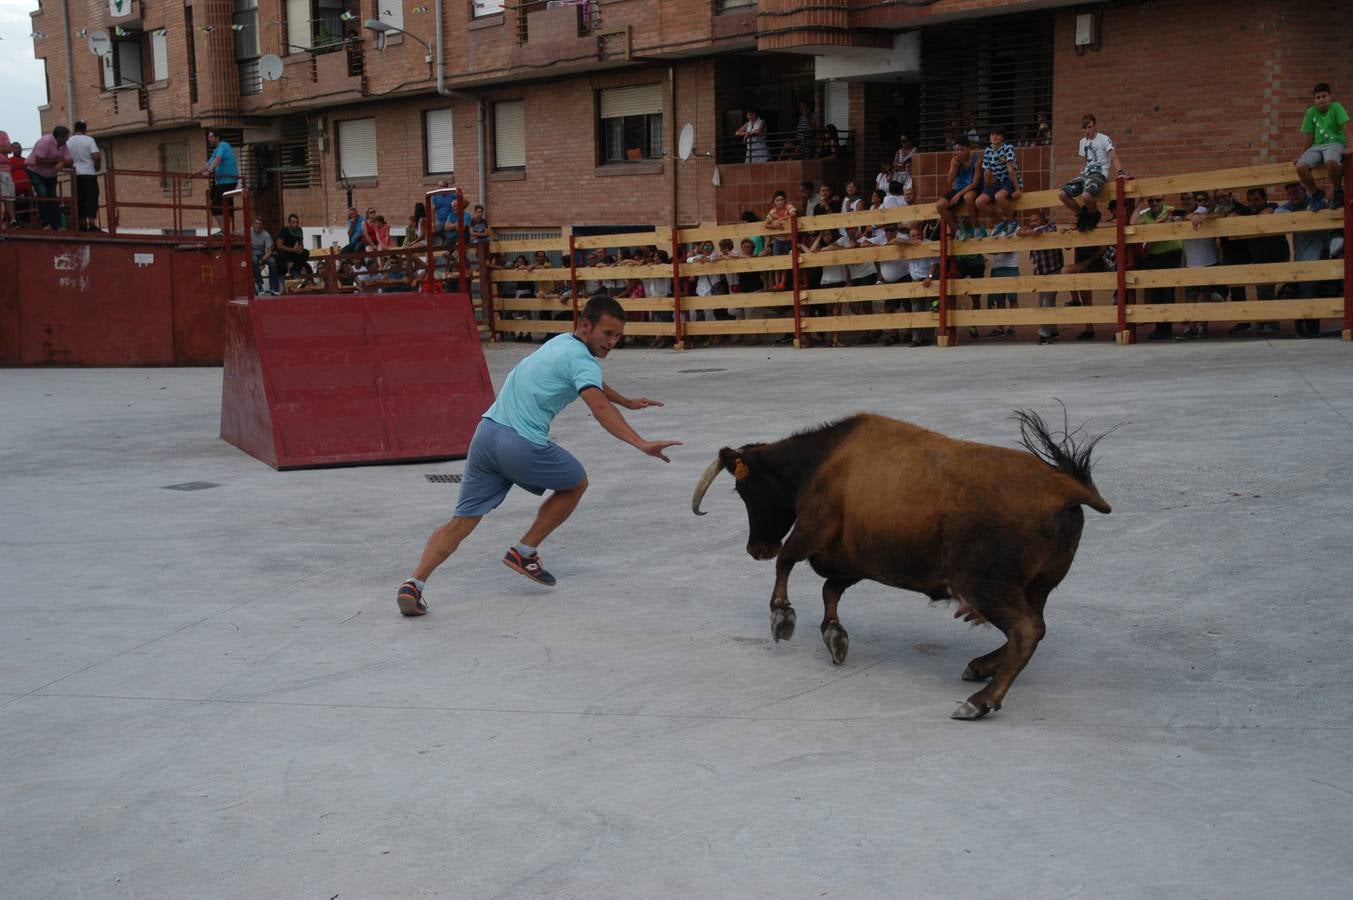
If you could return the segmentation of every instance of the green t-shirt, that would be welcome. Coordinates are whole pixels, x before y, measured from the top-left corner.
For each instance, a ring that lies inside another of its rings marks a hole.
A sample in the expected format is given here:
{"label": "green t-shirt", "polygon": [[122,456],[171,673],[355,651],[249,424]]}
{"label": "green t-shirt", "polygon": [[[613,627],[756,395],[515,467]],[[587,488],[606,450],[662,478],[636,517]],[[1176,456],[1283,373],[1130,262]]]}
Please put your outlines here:
{"label": "green t-shirt", "polygon": [[1344,107],[1339,102],[1331,102],[1325,112],[1321,113],[1315,106],[1308,107],[1301,128],[1302,133],[1313,134],[1313,146],[1331,143],[1344,144],[1343,125],[1351,119]]}
{"label": "green t-shirt", "polygon": [[984,239],[989,237],[987,230],[981,223],[974,225],[970,224],[958,226],[955,233],[956,238],[954,251],[956,258],[962,266],[980,266],[985,267],[985,256],[980,253],[963,254],[958,252],[962,241]]}
{"label": "green t-shirt", "polygon": [[[1148,255],[1159,255],[1182,250],[1183,246],[1181,240],[1151,241],[1146,250]],[[1148,208],[1139,215],[1139,221],[1144,224],[1154,224],[1157,220]],[[1159,221],[1167,221],[1174,211],[1172,206],[1163,204]]]}

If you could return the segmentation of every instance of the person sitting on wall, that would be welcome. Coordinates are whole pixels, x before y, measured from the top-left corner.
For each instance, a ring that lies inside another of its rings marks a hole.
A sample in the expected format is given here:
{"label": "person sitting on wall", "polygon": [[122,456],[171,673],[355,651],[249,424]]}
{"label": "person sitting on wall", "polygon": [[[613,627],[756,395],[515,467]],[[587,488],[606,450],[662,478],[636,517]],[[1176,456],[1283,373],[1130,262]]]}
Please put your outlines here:
{"label": "person sitting on wall", "polygon": [[297,214],[290,214],[287,219],[287,225],[277,232],[275,253],[284,277],[294,277],[300,275],[309,275],[311,271],[308,264],[309,252],[304,245],[304,237]]}

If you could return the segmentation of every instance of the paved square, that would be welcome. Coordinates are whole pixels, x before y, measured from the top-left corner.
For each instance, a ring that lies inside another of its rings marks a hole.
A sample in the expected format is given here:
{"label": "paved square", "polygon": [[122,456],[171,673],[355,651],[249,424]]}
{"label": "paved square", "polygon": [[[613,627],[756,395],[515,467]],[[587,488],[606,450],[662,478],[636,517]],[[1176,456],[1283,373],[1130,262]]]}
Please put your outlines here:
{"label": "paved square", "polygon": [[[577,513],[542,549],[559,587],[541,590],[499,564],[504,548],[525,530],[537,500],[515,491],[428,584],[429,617],[402,620],[392,601],[430,530],[450,513],[458,486],[424,478],[461,471],[460,462],[277,473],[216,438],[221,374],[218,369],[0,370],[0,893],[12,897],[453,897],[457,898],[1344,897],[1353,878],[1353,707],[1349,589],[1353,541],[1353,353],[1340,341],[1250,340],[1178,345],[971,346],[937,349],[617,351],[605,369],[619,391],[664,399],[667,407],[626,414],[645,437],[683,439],[667,466],[614,441],[576,403],[556,421],[555,437],[586,464],[592,486]],[[1048,635],[999,712],[976,724],[950,721],[967,659],[999,644],[998,632],[962,625],[920,596],[862,583],[845,594],[840,614],[853,639],[848,663],[834,668],[816,633],[821,580],[800,565],[789,585],[802,622],[792,643],[771,643],[767,607],[773,567],[745,556],[746,516],[727,479],[714,483],[701,519],[689,512],[693,484],[720,446],[767,439],[866,408],[959,436],[1013,446],[1017,406],[1057,415],[1056,397],[1093,430],[1128,423],[1102,443],[1095,477],[1114,514],[1089,513],[1077,563],[1047,605]],[[487,351],[496,385],[528,348],[510,344]],[[196,482],[219,484],[209,491],[163,490]]]}

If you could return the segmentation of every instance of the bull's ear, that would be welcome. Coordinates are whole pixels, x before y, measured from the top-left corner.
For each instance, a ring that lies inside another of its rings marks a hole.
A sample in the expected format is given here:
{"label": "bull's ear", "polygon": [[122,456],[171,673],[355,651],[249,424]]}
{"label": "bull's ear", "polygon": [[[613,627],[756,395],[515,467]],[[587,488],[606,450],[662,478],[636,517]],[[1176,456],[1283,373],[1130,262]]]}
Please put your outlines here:
{"label": "bull's ear", "polygon": [[745,457],[738,451],[727,448],[723,448],[720,452],[719,457],[725,469],[734,475],[736,480],[740,481],[746,478],[750,473]]}

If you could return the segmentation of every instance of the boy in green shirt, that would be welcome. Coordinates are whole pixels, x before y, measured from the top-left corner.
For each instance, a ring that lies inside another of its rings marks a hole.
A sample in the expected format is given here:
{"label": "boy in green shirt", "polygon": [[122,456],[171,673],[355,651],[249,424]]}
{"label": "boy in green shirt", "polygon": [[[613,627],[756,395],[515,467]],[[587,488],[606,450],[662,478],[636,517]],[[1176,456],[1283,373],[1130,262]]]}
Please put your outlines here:
{"label": "boy in green shirt", "polygon": [[1296,165],[1298,178],[1313,198],[1315,209],[1323,206],[1324,192],[1318,189],[1312,173],[1314,167],[1324,164],[1330,180],[1333,206],[1343,208],[1344,194],[1342,187],[1343,159],[1353,147],[1353,125],[1347,112],[1341,104],[1332,100],[1332,93],[1328,83],[1318,83],[1313,90],[1313,105],[1307,109],[1300,130],[1307,135],[1305,148]]}

